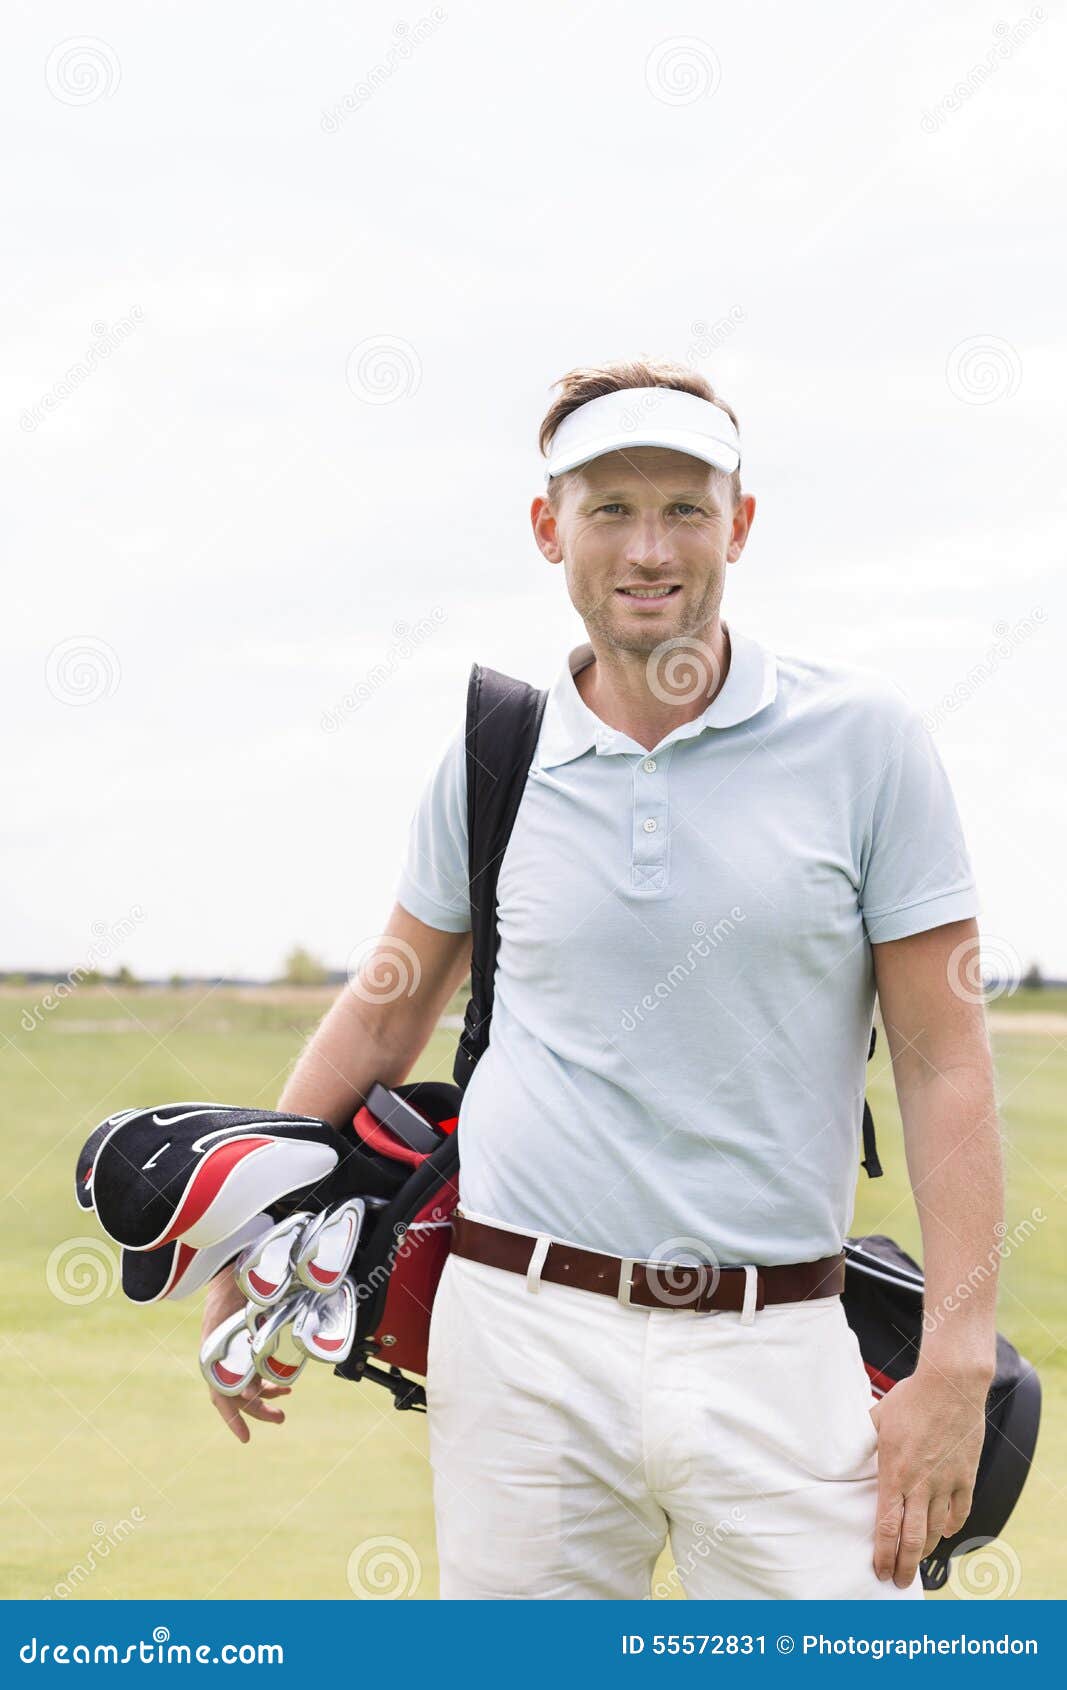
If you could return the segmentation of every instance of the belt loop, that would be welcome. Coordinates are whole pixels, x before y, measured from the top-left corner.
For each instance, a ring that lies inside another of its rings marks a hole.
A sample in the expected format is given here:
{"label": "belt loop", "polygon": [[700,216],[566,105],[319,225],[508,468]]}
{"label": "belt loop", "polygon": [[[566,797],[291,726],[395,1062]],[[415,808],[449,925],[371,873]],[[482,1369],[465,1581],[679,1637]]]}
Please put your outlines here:
{"label": "belt loop", "polygon": [[758,1288],[758,1269],[752,1265],[745,1265],[744,1269],[745,1277],[745,1286],[743,1303],[740,1315],[740,1324],[749,1325],[753,1323],[756,1311]]}
{"label": "belt loop", "polygon": [[534,1247],[526,1273],[526,1282],[527,1290],[532,1293],[538,1293],[541,1287],[541,1273],[552,1241],[550,1235],[538,1235]]}

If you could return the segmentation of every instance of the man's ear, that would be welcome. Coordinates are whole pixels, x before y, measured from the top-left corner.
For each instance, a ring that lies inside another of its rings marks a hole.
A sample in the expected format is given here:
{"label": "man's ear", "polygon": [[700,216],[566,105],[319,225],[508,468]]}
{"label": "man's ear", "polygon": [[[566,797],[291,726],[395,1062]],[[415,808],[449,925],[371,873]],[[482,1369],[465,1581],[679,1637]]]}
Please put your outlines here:
{"label": "man's ear", "polygon": [[540,495],[532,501],[530,514],[535,540],[540,550],[549,562],[555,564],[562,562],[563,553],[559,538],[558,525],[555,510],[546,496]]}
{"label": "man's ear", "polygon": [[754,520],[756,501],[754,495],[746,494],[741,499],[734,511],[731,536],[726,553],[727,562],[737,561],[744,548]]}

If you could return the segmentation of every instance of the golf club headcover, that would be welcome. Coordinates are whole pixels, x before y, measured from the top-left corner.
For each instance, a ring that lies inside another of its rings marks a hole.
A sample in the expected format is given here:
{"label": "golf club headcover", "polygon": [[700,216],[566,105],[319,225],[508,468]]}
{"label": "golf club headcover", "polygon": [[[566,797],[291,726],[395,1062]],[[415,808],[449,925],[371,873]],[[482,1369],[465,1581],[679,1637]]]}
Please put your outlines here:
{"label": "golf club headcover", "polygon": [[266,1233],[272,1226],[271,1216],[260,1213],[215,1246],[199,1250],[183,1241],[176,1241],[152,1251],[131,1250],[124,1247],[121,1251],[121,1279],[123,1292],[130,1301],[139,1304],[149,1304],[164,1300],[180,1300],[200,1289],[225,1266]]}
{"label": "golf club headcover", "polygon": [[177,1103],[153,1109],[129,1110],[94,1129],[79,1159],[79,1202],[86,1191],[106,1233],[129,1250],[154,1251],[179,1240],[200,1250],[219,1244],[259,1213],[270,1212],[275,1219],[302,1207],[319,1210],[349,1195],[391,1197],[403,1181],[403,1171],[388,1159],[362,1147],[353,1133],[341,1134],[323,1120],[268,1111],[240,1109],[214,1104]]}

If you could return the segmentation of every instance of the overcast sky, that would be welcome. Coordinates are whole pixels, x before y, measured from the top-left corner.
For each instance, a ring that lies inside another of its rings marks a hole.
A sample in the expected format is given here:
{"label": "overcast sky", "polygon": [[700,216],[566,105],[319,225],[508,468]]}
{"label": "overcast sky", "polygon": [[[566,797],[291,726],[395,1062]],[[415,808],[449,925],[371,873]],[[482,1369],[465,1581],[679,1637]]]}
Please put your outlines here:
{"label": "overcast sky", "polygon": [[928,715],[960,806],[981,892],[983,941],[993,963],[1067,973],[1064,859],[1065,239],[1063,8],[788,3],[447,5],[117,4],[87,0],[11,13],[0,81],[8,123],[2,375],[8,446],[2,523],[8,558],[2,629],[7,897],[0,966],[272,974],[297,940],[336,966],[382,926],[418,789],[460,719],[472,660],[547,685],[584,629],[529,533],[528,504],[542,483],[536,431],[554,380],[575,364],[646,352],[682,359],[705,373],[738,410],[757,522],[723,601],[726,619],[783,652],[856,662],[890,674]]}

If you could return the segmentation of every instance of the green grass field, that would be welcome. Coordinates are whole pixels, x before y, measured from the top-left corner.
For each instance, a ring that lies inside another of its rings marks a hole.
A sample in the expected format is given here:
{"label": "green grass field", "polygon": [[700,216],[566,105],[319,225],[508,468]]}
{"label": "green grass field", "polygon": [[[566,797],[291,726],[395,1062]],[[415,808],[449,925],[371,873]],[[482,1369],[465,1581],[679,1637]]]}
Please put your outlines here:
{"label": "green grass field", "polygon": [[[288,1067],[330,998],[321,994],[83,989],[50,1013],[32,1016],[40,995],[28,989],[0,991],[0,1051],[10,1183],[4,1203],[3,1338],[8,1381],[2,1488],[11,1525],[3,1538],[5,1596],[346,1598],[350,1571],[364,1592],[434,1598],[437,1590],[425,1417],[395,1412],[385,1391],[340,1383],[325,1369],[310,1369],[290,1399],[284,1428],[255,1426],[251,1446],[239,1447],[210,1408],[196,1363],[200,1300],[136,1310],[116,1286],[117,1252],[72,1199],[75,1154],[89,1129],[114,1109],[192,1097],[274,1108]],[[1062,1595],[1067,1562],[1058,1526],[1067,1384],[1062,1342],[1065,1253],[1062,1198],[1067,1166],[1061,1116],[1067,1076],[1067,1035],[1022,1023],[993,1032],[1009,1170],[1008,1225],[1035,1216],[1034,1231],[1003,1265],[1000,1326],[1043,1373],[1045,1412],[1037,1463],[1005,1539],[1020,1572],[1015,1597]],[[891,1078],[880,1046],[870,1085],[886,1178],[860,1184],[854,1232],[887,1231],[918,1254],[918,1228],[908,1190]],[[439,1029],[413,1077],[449,1078],[456,1031]],[[1064,1011],[1063,994],[1020,994],[993,1007],[998,1017]],[[670,1574],[666,1555],[656,1578]]]}

